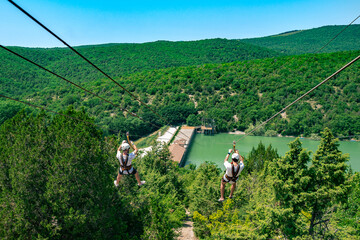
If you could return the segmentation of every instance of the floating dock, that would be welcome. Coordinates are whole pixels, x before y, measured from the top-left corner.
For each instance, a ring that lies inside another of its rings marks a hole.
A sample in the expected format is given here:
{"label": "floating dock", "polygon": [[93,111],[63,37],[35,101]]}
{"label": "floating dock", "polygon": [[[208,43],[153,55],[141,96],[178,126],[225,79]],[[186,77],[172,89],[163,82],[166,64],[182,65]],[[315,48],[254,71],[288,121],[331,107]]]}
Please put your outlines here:
{"label": "floating dock", "polygon": [[209,135],[213,135],[215,133],[215,129],[214,127],[210,127],[202,126],[198,129],[198,133],[199,132],[203,134]]}

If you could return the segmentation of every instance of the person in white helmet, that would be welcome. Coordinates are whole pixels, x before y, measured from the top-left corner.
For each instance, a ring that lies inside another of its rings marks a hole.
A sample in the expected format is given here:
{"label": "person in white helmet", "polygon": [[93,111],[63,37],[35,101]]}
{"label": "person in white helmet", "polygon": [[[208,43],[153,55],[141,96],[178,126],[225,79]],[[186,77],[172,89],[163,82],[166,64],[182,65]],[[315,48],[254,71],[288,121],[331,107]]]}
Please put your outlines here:
{"label": "person in white helmet", "polygon": [[[135,177],[138,183],[138,186],[145,184],[145,181],[141,181],[140,178],[139,174],[135,168],[133,168],[132,163],[131,165],[133,159],[135,158],[138,151],[137,147],[130,141],[130,143],[129,145],[129,143],[125,140],[124,140],[117,150],[117,154],[116,156],[120,163],[120,166],[117,178],[114,182],[114,183],[117,188],[122,177],[122,175],[135,175]],[[129,153],[130,150],[130,144],[134,150],[132,153]]]}
{"label": "person in white helmet", "polygon": [[225,200],[224,197],[225,187],[226,183],[230,183],[231,185],[231,189],[230,193],[229,198],[232,198],[236,187],[236,183],[240,174],[244,167],[243,158],[239,153],[238,150],[234,150],[236,151],[232,154],[232,162],[230,163],[229,164],[228,159],[230,155],[233,151],[232,149],[229,149],[227,156],[225,158],[224,163],[226,170],[226,172],[221,180],[221,186],[220,188],[221,196],[219,200],[217,200],[221,202]]}

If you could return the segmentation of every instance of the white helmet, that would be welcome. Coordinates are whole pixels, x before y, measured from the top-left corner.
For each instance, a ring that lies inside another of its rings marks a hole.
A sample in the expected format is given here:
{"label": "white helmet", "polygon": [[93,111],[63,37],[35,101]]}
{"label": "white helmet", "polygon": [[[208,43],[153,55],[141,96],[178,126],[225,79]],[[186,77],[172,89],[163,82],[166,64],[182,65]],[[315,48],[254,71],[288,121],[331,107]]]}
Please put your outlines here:
{"label": "white helmet", "polygon": [[130,145],[127,143],[122,143],[121,146],[121,150],[125,151],[126,150],[130,149]]}
{"label": "white helmet", "polygon": [[236,161],[240,160],[239,159],[239,154],[238,153],[234,153],[233,155],[232,153],[232,159]]}

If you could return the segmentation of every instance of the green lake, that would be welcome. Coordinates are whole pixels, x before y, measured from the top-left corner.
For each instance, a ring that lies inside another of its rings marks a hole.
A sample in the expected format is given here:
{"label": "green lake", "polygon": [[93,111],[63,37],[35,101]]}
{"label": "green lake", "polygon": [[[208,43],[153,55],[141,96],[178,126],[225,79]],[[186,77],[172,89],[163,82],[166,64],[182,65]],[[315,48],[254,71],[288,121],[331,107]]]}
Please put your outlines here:
{"label": "green lake", "polygon": [[[254,146],[256,148],[260,141],[267,147],[271,144],[273,148],[277,149],[280,156],[284,156],[289,149],[288,144],[296,138],[284,137],[272,137],[250,136],[243,138],[243,135],[238,135],[222,133],[211,136],[202,134],[196,134],[193,139],[193,141],[188,153],[185,165],[192,164],[199,165],[206,161],[215,163],[222,169],[224,169],[223,161],[229,149],[232,148],[232,141],[238,141],[236,147],[239,151],[241,155],[247,156]],[[339,150],[350,155],[350,160],[348,163],[354,171],[360,171],[360,142],[340,141]],[[313,153],[317,150],[320,141],[305,139],[300,139],[303,145],[302,146]]]}

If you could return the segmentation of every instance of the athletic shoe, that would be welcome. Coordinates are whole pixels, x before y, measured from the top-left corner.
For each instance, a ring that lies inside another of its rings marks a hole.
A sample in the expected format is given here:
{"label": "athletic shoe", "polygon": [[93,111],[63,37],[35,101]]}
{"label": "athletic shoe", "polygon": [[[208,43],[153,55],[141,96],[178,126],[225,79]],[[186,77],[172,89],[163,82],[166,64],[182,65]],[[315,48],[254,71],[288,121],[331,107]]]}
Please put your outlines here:
{"label": "athletic shoe", "polygon": [[143,185],[147,182],[144,181],[141,181],[140,185],[139,183],[138,186],[142,186]]}
{"label": "athletic shoe", "polygon": [[114,180],[114,185],[117,187],[120,185],[115,182],[118,180]]}

